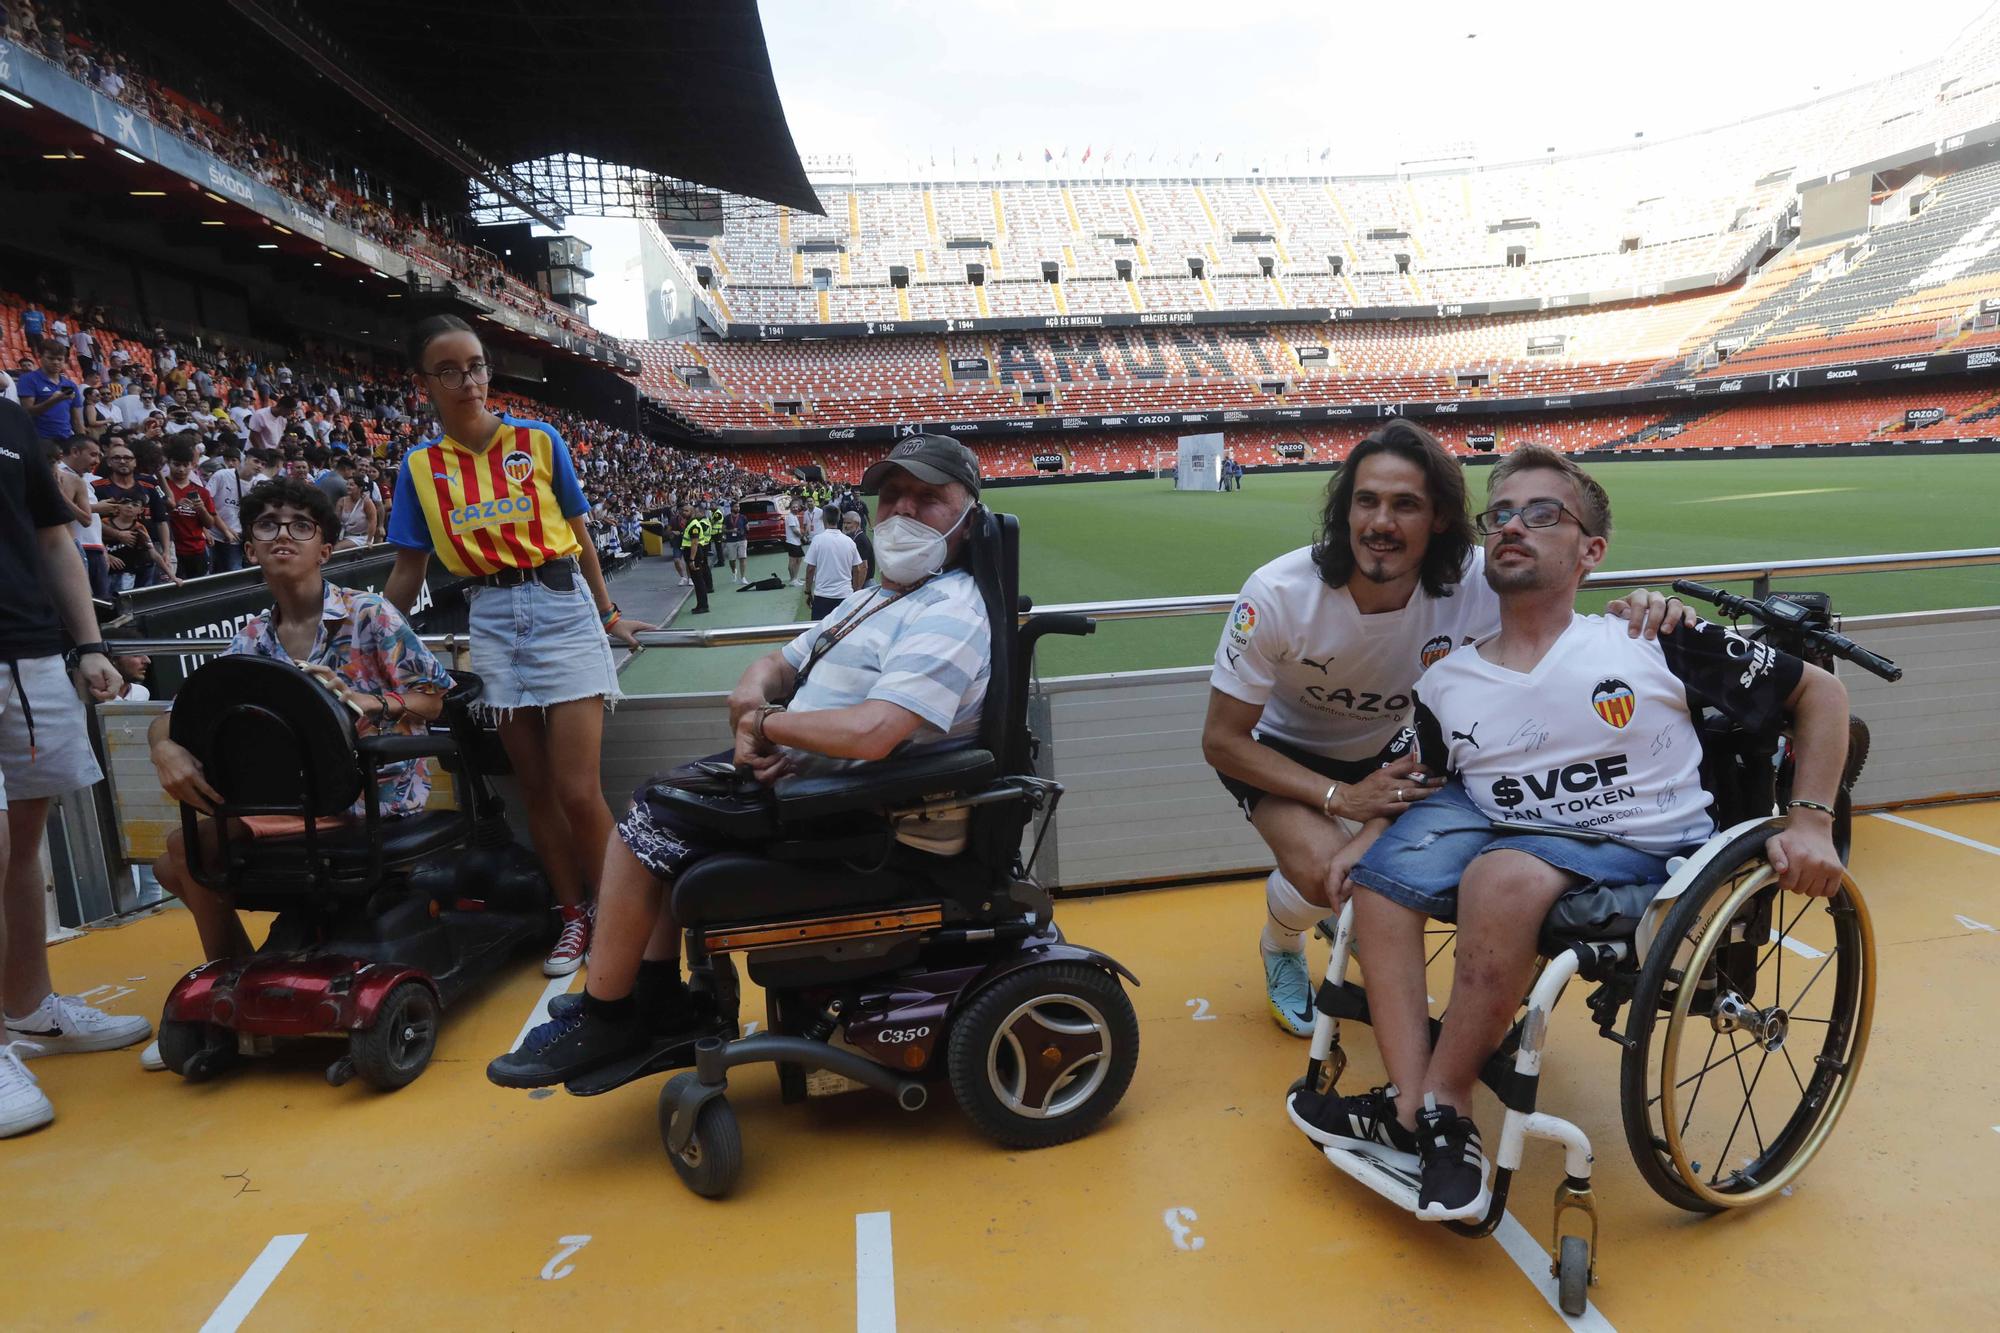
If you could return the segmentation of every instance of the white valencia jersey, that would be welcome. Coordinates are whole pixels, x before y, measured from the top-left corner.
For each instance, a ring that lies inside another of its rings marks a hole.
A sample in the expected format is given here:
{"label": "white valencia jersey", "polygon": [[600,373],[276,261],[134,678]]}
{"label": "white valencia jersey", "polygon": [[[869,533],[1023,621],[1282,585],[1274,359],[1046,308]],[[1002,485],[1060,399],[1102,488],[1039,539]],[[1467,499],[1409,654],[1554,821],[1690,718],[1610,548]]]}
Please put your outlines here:
{"label": "white valencia jersey", "polygon": [[1418,682],[1417,739],[1424,763],[1457,776],[1473,803],[1492,820],[1600,830],[1664,853],[1707,838],[1715,831],[1700,773],[1701,749],[1690,707],[1690,693],[1756,731],[1776,727],[1804,668],[1798,659],[1712,623],[1694,622],[1656,641],[1631,638],[1622,619],[1579,615],[1531,672],[1517,673],[1486,660],[1477,644],[1438,663]]}
{"label": "white valencia jersey", "polygon": [[1251,575],[1234,605],[1216,653],[1210,684],[1229,696],[1264,708],[1257,732],[1316,754],[1346,762],[1378,755],[1411,718],[1412,687],[1423,670],[1463,644],[1498,629],[1498,600],[1484,579],[1484,553],[1474,549],[1451,597],[1432,598],[1419,586],[1401,611],[1363,615],[1347,589],[1326,586],[1311,558],[1311,547],[1302,547],[1269,562]]}

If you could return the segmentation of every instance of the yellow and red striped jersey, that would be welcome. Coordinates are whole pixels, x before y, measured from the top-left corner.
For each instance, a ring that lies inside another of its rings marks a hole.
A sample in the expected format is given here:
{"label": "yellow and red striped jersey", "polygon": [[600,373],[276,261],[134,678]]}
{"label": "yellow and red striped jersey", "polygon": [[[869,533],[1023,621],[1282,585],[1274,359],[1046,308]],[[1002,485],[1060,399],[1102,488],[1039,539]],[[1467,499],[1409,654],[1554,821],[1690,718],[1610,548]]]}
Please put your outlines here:
{"label": "yellow and red striped jersey", "polygon": [[443,434],[406,454],[398,477],[387,538],[396,546],[434,551],[447,567],[458,574],[478,576],[509,568],[530,568],[577,553],[581,548],[568,519],[589,510],[561,434],[545,423],[502,415],[502,427],[484,449],[475,449]]}

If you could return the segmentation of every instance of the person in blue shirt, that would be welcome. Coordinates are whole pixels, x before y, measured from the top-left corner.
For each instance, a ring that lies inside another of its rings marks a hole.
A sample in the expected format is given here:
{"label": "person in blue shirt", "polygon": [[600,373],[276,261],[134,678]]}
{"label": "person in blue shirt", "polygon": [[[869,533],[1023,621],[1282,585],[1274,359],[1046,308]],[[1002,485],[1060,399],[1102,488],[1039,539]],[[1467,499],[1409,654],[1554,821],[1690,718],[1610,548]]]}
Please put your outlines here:
{"label": "person in blue shirt", "polygon": [[16,387],[22,405],[34,419],[37,435],[46,440],[66,441],[83,428],[80,387],[65,374],[66,349],[51,339],[41,341],[38,348],[39,362],[38,367],[17,377]]}
{"label": "person in blue shirt", "polygon": [[46,316],[38,306],[30,306],[24,313],[21,320],[24,336],[31,346],[38,343],[44,335],[46,324]]}

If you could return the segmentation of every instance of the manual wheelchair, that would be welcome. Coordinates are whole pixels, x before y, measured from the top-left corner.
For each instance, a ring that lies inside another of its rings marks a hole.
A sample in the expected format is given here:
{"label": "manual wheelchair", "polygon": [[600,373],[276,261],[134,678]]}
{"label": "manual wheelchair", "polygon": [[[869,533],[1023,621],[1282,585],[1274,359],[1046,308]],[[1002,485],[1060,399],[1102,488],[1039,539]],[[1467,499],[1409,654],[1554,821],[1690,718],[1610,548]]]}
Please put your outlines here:
{"label": "manual wheelchair", "polygon": [[[782,1101],[805,1100],[810,1070],[886,1092],[906,1111],[925,1106],[932,1082],[947,1081],[961,1107],[984,1133],[1008,1147],[1048,1147],[1086,1135],[1119,1103],[1137,1067],[1137,1018],[1121,983],[1138,979],[1108,955],[1067,942],[1052,921],[1052,897],[1028,874],[1063,788],[1033,771],[1038,742],[1026,722],[1034,646],[1045,633],[1089,634],[1095,623],[1075,615],[1030,616],[1018,589],[1018,530],[1015,518],[980,510],[967,553],[991,626],[991,670],[976,747],[893,758],[851,772],[786,778],[769,791],[744,778],[730,791],[663,790],[677,817],[739,848],[696,861],[671,887],[671,907],[684,935],[691,985],[716,1015],[708,1031],[674,1036],[643,1054],[568,1081],[572,1095],[598,1095],[643,1077],[681,1068],[660,1093],[657,1112],[662,1143],[676,1173],[695,1193],[716,1198],[732,1187],[743,1163],[739,1127],[726,1096],[728,1069],[775,1062]],[[970,817],[966,848],[952,857],[914,851],[895,840],[894,821],[964,808]],[[739,1038],[738,956],[765,992],[767,1031]],[[1037,812],[1044,822],[1025,854],[1024,835]]]}
{"label": "manual wheelchair", "polygon": [[[1554,1200],[1552,1271],[1564,1313],[1583,1314],[1598,1247],[1591,1146],[1582,1128],[1536,1107],[1549,1015],[1571,980],[1580,977],[1597,985],[1586,1001],[1600,1034],[1621,1048],[1620,1097],[1626,1143],[1643,1178],[1669,1203],[1701,1214],[1746,1207],[1784,1190],[1825,1142],[1846,1104],[1867,1047],[1875,990],[1874,938],[1865,902],[1850,876],[1831,899],[1787,898],[1763,853],[1789,792],[1793,756],[1783,733],[1753,734],[1711,711],[1696,716],[1703,747],[1702,773],[1721,830],[1692,856],[1673,860],[1665,884],[1580,889],[1559,900],[1542,926],[1536,975],[1520,1016],[1480,1076],[1505,1109],[1486,1216],[1444,1224],[1463,1236],[1484,1237],[1499,1227],[1527,1137],[1561,1143],[1566,1167]],[[1893,681],[1901,669],[1835,632],[1824,593],[1744,599],[1682,579],[1675,590],[1759,623],[1750,636],[1825,667],[1840,658]],[[1347,978],[1354,935],[1350,903],[1320,930],[1332,943],[1305,1075],[1291,1086],[1331,1090],[1347,1065],[1338,1030],[1341,1020],[1370,1021],[1366,992]],[[1325,1146],[1332,1164],[1402,1207],[1415,1211],[1418,1181],[1414,1157]],[[1867,757],[1868,730],[1854,718],[1834,816],[1834,843],[1845,863],[1851,834],[1851,790]],[[1586,1231],[1566,1231],[1573,1213],[1589,1223]],[[1445,922],[1435,952],[1440,954],[1453,931]]]}

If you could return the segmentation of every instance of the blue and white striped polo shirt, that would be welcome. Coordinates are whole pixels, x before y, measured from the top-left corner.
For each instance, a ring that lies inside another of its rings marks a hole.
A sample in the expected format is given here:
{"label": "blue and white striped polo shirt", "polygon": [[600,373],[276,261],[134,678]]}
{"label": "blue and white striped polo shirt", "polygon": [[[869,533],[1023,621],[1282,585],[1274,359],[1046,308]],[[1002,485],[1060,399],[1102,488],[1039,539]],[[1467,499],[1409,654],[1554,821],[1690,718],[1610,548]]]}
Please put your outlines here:
{"label": "blue and white striped polo shirt", "polygon": [[[985,607],[970,573],[954,569],[870,612],[870,606],[890,594],[874,587],[852,593],[830,615],[781,649],[794,670],[804,667],[821,632],[854,616],[867,616],[814,666],[789,709],[802,712],[853,706],[867,700],[885,700],[915,713],[926,724],[896,752],[965,746],[974,742],[990,676],[990,629]],[[855,763],[794,750],[801,772],[826,771]]]}

